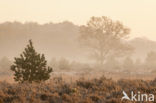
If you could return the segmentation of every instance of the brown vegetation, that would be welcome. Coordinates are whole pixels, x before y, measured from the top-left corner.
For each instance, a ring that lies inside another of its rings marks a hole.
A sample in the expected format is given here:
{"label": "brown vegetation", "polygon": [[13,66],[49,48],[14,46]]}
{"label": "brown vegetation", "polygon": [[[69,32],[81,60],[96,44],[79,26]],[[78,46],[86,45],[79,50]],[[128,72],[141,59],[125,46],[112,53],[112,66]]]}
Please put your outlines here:
{"label": "brown vegetation", "polygon": [[122,94],[122,90],[126,91],[128,93],[133,90],[134,91],[139,91],[145,93],[151,93],[156,94],[156,89],[155,91],[156,85],[156,80],[145,81],[143,80],[121,80],[115,81],[111,79],[108,79],[103,76],[98,79],[95,79],[87,80],[83,78],[79,78],[76,82],[69,82],[71,83],[66,82],[63,78],[59,77],[54,77],[49,81],[45,83],[38,83],[40,84],[35,83],[29,84],[31,83],[16,84],[12,84],[5,82],[0,82],[0,103],[126,103],[129,101],[121,101]]}

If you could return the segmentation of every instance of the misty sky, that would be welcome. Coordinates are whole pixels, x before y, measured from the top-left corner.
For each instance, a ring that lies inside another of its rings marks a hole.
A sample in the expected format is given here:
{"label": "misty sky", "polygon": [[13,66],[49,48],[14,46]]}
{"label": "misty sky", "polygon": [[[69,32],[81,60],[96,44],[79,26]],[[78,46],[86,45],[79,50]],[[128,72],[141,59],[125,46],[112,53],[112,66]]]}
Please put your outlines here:
{"label": "misty sky", "polygon": [[155,27],[156,21],[156,0],[0,0],[0,21],[1,23],[7,21],[19,21],[23,22],[28,21],[33,21],[41,23],[52,22],[61,22],[65,20],[68,20],[73,22],[74,23],[79,25],[84,24],[88,21],[91,16],[107,16],[113,19],[114,20],[118,20],[122,21],[124,25],[128,26],[132,30],[131,35],[132,33],[132,37],[141,36],[145,36],[151,39],[156,40],[156,25]]}

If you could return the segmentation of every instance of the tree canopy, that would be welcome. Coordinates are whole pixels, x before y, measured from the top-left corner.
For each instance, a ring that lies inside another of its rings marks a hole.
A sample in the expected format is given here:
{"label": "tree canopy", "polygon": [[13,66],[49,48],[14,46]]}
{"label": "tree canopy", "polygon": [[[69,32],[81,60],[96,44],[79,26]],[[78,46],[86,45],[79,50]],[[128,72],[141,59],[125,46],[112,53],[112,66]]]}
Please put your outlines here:
{"label": "tree canopy", "polygon": [[14,73],[14,80],[19,82],[23,82],[26,81],[30,82],[30,83],[34,81],[35,82],[39,82],[47,80],[50,78],[50,73],[52,72],[52,68],[51,67],[47,67],[47,60],[46,62],[44,54],[40,54],[36,52],[33,46],[33,44],[31,40],[29,40],[29,43],[22,54],[17,59],[15,56],[15,60],[14,63],[11,67],[11,69]]}
{"label": "tree canopy", "polygon": [[114,21],[107,17],[103,16],[101,17],[92,17],[87,24],[80,27],[80,31],[81,35],[80,36],[80,40],[83,44],[89,48],[92,53],[91,56],[95,59],[101,64],[103,64],[107,57],[111,55],[112,56],[117,56],[127,53],[124,51],[128,51],[132,48],[130,46],[125,43],[123,43],[122,39],[126,39],[128,37],[130,30],[129,28],[125,27],[122,23],[118,21]]}

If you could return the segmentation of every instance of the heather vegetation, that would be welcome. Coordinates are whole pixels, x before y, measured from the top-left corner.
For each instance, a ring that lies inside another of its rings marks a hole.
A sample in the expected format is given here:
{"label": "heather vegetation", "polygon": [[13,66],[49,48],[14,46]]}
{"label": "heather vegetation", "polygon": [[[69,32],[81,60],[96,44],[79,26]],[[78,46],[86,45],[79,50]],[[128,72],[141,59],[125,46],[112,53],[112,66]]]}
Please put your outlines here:
{"label": "heather vegetation", "polygon": [[[144,93],[152,93],[156,96],[156,80],[154,79],[156,74],[156,55],[155,42],[148,40],[127,40],[131,30],[118,21],[114,21],[107,17],[103,16],[101,17],[92,17],[86,25],[77,26],[69,22],[65,22],[58,24],[51,23],[42,25],[35,23],[27,23],[23,24],[18,22],[10,23],[4,23],[0,25],[0,36],[4,38],[0,41],[0,45],[3,48],[2,53],[7,54],[7,50],[3,44],[7,45],[14,42],[18,37],[20,43],[17,43],[17,49],[13,48],[12,50],[20,52],[24,49],[24,52],[17,56],[15,52],[8,52],[10,56],[15,56],[14,60],[10,60],[10,58],[5,57],[0,60],[0,77],[9,77],[9,80],[1,79],[0,86],[0,103],[122,103],[127,103],[131,101],[121,101],[122,93],[123,90],[130,95],[130,91],[138,91]],[[144,53],[143,51],[150,46],[148,45],[142,48],[139,48],[143,41],[149,42],[153,47]],[[25,49],[23,47],[27,38],[32,38],[35,43],[35,49],[31,40]],[[5,41],[5,34],[10,35],[11,41]],[[39,54],[38,51],[44,51],[44,54]],[[47,57],[51,59],[48,60],[44,59]],[[137,54],[141,54],[137,58]],[[11,82],[11,78],[15,80]]]}
{"label": "heather vegetation", "polygon": [[121,97],[123,96],[122,92],[123,90],[129,94],[127,95],[130,95],[130,91],[139,91],[142,93],[151,93],[156,94],[156,89],[155,91],[156,85],[156,80],[146,81],[137,79],[135,80],[129,80],[123,79],[116,81],[111,80],[113,79],[108,79],[103,76],[102,77],[88,80],[83,77],[73,82],[67,82],[64,78],[58,77],[51,78],[50,80],[45,83],[45,82],[38,83],[34,83],[34,82],[31,84],[27,82],[20,84],[12,84],[5,82],[0,82],[0,103],[132,103],[129,101],[125,100],[121,101]]}
{"label": "heather vegetation", "polygon": [[0,80],[0,103],[156,103],[156,25],[155,27],[156,19],[156,0],[0,0]]}

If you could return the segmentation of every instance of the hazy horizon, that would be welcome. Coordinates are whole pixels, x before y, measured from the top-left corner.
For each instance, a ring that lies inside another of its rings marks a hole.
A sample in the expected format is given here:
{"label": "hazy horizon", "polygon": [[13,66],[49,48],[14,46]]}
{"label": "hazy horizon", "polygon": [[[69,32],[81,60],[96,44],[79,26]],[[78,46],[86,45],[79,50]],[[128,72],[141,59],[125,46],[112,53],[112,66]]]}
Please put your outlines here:
{"label": "hazy horizon", "polygon": [[106,103],[147,102],[155,102],[156,92],[156,25],[156,0],[0,0],[0,81],[0,103],[79,103]]}
{"label": "hazy horizon", "polygon": [[[16,0],[12,1],[8,0],[0,0],[0,5],[2,9],[0,9],[1,15],[0,23],[1,27],[0,38],[0,45],[3,50],[1,50],[1,56],[6,56],[13,59],[13,57],[18,55],[24,48],[28,40],[32,39],[37,50],[40,52],[45,54],[50,61],[54,57],[59,58],[63,57],[68,58],[71,60],[84,61],[84,62],[88,61],[88,52],[83,53],[85,51],[79,44],[77,39],[80,35],[79,30],[79,26],[84,25],[89,21],[92,16],[97,17],[106,16],[114,21],[119,21],[126,27],[130,28],[131,31],[129,36],[132,41],[133,42],[129,42],[134,46],[136,50],[133,56],[136,60],[138,56],[141,59],[145,58],[147,53],[152,50],[156,50],[155,48],[156,42],[155,44],[156,38],[155,20],[156,14],[153,12],[156,8],[156,1],[152,0],[149,1],[145,0],[116,0],[118,1],[110,0],[95,0],[97,1],[81,0],[77,1],[69,0],[64,1],[62,0],[26,0],[28,1],[22,0]],[[40,24],[40,25],[33,24],[33,22]],[[4,22],[13,22],[8,24]],[[138,36],[140,39],[135,40]],[[143,47],[142,44],[146,44]],[[24,23],[22,25],[19,23]],[[70,22],[63,22],[68,21]]]}
{"label": "hazy horizon", "polygon": [[2,1],[4,0],[0,0],[1,4],[0,2],[1,10],[0,8],[1,16],[0,23],[8,21],[12,21],[29,22],[29,21],[38,22],[42,24],[45,23],[52,22],[56,23],[64,21],[70,21],[77,25],[84,25],[88,21],[90,17],[95,16],[107,16],[113,19],[114,20],[118,20],[131,29],[131,33],[130,37],[146,37],[153,40],[156,40],[156,31],[155,27],[156,19],[155,21],[156,14],[154,13],[156,9],[156,1],[154,0],[119,0],[115,1],[111,0],[95,0],[97,1],[81,0],[77,1],[69,0],[64,1],[60,0],[26,0],[28,1],[22,0],[14,0],[12,1],[8,0]]}

